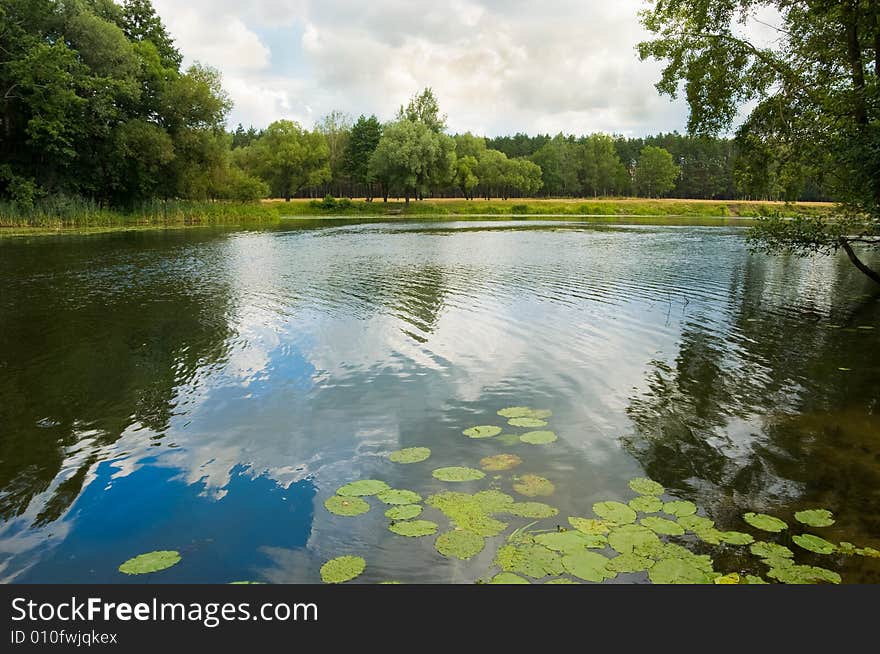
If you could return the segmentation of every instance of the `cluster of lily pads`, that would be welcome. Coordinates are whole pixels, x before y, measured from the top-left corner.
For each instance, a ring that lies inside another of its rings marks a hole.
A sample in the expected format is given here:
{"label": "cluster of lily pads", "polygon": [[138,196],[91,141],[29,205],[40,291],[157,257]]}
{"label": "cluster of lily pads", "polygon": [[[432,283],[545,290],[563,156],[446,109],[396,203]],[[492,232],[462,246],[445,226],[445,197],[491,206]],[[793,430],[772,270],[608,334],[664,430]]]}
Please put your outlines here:
{"label": "cluster of lily pads", "polygon": [[[635,496],[626,502],[602,501],[592,504],[592,517],[568,516],[566,526],[558,524],[536,529],[540,521],[558,517],[559,509],[531,498],[552,496],[556,488],[550,480],[531,473],[511,477],[512,491],[528,499],[520,501],[494,487],[470,493],[447,489],[424,497],[414,490],[392,488],[383,480],[367,479],[346,483],[324,502],[325,509],[338,516],[355,517],[371,511],[370,497],[383,504],[389,530],[400,537],[415,538],[434,536],[441,529],[437,522],[420,517],[426,506],[443,515],[449,527],[434,538],[434,549],[449,559],[469,560],[486,550],[488,540],[506,533],[514,519],[533,521],[514,529],[494,554],[493,567],[485,579],[492,584],[531,583],[540,579],[547,583],[604,582],[623,574],[640,573],[653,583],[768,584],[764,577],[739,571],[717,571],[711,555],[691,550],[697,543],[725,547],[744,547],[766,567],[766,578],[782,583],[841,583],[840,574],[822,567],[795,563],[795,552],[786,543],[818,555],[855,555],[880,558],[880,551],[843,542],[836,544],[813,533],[799,533],[780,543],[791,530],[789,523],[768,514],[751,512],[742,515],[745,524],[768,535],[758,541],[748,532],[721,530],[690,501],[668,498],[664,486],[648,478],[635,478],[628,483]],[[550,444],[557,439],[554,431],[534,429],[547,426],[550,411],[512,406],[497,412],[512,427],[530,430],[520,434],[506,434],[498,425],[480,425],[463,430],[467,438],[494,439],[503,446],[518,442],[534,445]],[[478,469],[460,466],[440,467],[431,472],[433,479],[452,484],[481,481],[487,474],[509,471],[524,463],[517,454],[501,453],[481,458]],[[342,583],[359,577],[366,569],[366,559],[348,554],[326,561],[319,571],[325,583]],[[169,568],[182,560],[177,551],[156,551],[134,557],[118,567],[124,574],[143,574]],[[815,529],[831,526],[836,520],[827,509],[811,509],[797,512],[794,517],[798,524]],[[421,464],[432,456],[428,447],[410,447],[389,453],[388,460],[401,465]]]}

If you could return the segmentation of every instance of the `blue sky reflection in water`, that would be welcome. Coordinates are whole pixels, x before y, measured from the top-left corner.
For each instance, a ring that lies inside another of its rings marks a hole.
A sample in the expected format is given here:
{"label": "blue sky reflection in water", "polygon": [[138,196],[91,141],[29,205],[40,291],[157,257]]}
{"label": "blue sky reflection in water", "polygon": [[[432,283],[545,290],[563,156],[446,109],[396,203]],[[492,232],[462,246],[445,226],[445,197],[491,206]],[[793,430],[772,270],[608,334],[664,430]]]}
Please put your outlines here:
{"label": "blue sky reflection in water", "polygon": [[[626,480],[646,472],[681,498],[695,501],[723,528],[742,529],[741,512],[765,511],[789,520],[794,511],[823,505],[839,518],[823,537],[880,546],[880,444],[876,399],[880,394],[880,306],[877,295],[842,258],[785,259],[747,253],[742,230],[727,228],[484,222],[400,224],[296,223],[266,231],[197,230],[0,241],[0,324],[0,574],[7,581],[131,582],[115,568],[130,556],[156,549],[179,549],[184,561],[150,579],[174,582],[319,581],[319,563],[336,555],[359,554],[369,562],[362,580],[469,582],[486,573],[496,542],[470,562],[448,562],[432,549],[433,538],[410,540],[390,533],[379,503],[357,519],[330,515],[322,502],[345,482],[368,476],[425,494],[450,487],[430,476],[431,469],[456,465],[475,467],[483,456],[511,451],[525,460],[516,471],[551,478],[560,515],[589,515],[593,501],[631,497]],[[505,424],[497,409],[521,404],[550,409],[558,442],[541,447],[465,439],[460,430],[476,424]],[[845,581],[880,581],[877,563],[856,557],[839,565]],[[425,445],[434,451],[427,462],[403,466],[385,460],[390,450]],[[487,480],[455,487],[470,492],[493,483]],[[510,493],[509,474],[495,483]]]}

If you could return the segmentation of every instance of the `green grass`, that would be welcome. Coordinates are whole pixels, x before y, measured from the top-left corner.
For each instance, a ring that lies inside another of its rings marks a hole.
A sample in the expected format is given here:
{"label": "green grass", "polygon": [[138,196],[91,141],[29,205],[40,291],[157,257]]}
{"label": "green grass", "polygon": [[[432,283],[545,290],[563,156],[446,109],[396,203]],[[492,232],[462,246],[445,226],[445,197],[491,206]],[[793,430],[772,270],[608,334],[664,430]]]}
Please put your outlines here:
{"label": "green grass", "polygon": [[767,202],[713,201],[619,198],[620,199],[568,200],[519,199],[511,200],[477,200],[447,199],[404,202],[375,200],[371,203],[362,200],[310,201],[273,202],[266,203],[277,207],[282,216],[376,216],[380,215],[397,216],[451,215],[494,216],[691,216],[728,218],[769,216],[779,214],[784,217],[799,215],[825,215],[831,213],[833,206],[827,203],[800,203],[794,204]]}
{"label": "green grass", "polygon": [[75,230],[98,231],[120,229],[200,225],[229,225],[276,224],[280,217],[276,207],[270,204],[260,203],[157,201],[146,203],[131,211],[124,211],[106,208],[82,199],[58,198],[41,202],[32,209],[22,210],[9,203],[0,203],[0,235],[9,231]]}

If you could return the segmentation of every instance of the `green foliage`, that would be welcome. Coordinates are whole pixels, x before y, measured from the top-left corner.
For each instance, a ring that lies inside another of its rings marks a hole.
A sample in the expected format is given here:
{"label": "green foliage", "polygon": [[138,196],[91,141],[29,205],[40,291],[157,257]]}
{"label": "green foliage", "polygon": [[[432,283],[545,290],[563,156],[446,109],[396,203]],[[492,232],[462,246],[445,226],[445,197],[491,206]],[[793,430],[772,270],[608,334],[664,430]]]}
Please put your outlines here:
{"label": "green foliage", "polygon": [[523,443],[527,443],[533,445],[549,444],[557,440],[556,434],[552,431],[543,430],[541,431],[532,431],[521,435],[520,439]]}
{"label": "green foliage", "polygon": [[680,174],[680,168],[674,162],[670,153],[662,148],[651,146],[645,146],[641,152],[635,168],[634,178],[636,187],[640,195],[651,197],[661,197],[674,188],[676,179]]}
{"label": "green foliage", "polygon": [[118,567],[119,571],[128,575],[136,575],[157,572],[171,567],[182,561],[179,552],[172,550],[160,550],[139,555],[126,561]]}
{"label": "green foliage", "polygon": [[342,516],[356,516],[368,512],[370,507],[368,503],[358,497],[347,497],[335,495],[326,500],[324,503],[325,508],[331,513]]}
{"label": "green foliage", "polygon": [[424,447],[412,447],[394,451],[388,455],[389,460],[396,463],[407,464],[421,462],[429,458],[431,454],[431,449]]}
{"label": "green foliage", "polygon": [[824,527],[832,525],[835,521],[831,512],[825,509],[812,509],[800,511],[795,513],[795,519],[804,524],[814,527]]}
{"label": "green foliage", "polygon": [[766,514],[757,514],[753,512],[747,512],[743,517],[748,524],[758,529],[769,532],[778,533],[788,528],[788,525],[782,520]]}
{"label": "green foliage", "polygon": [[361,480],[348,483],[337,489],[337,495],[344,497],[358,497],[375,495],[391,488],[384,481],[368,479],[370,480]]}
{"label": "green foliage", "polygon": [[492,437],[501,433],[502,429],[501,427],[486,425],[482,425],[480,426],[475,426],[464,430],[462,433],[470,438],[479,439]]}
{"label": "green foliage", "polygon": [[665,491],[664,487],[660,484],[648,478],[640,477],[642,478],[635,478],[629,481],[628,484],[633,491],[642,495],[657,496],[662,495]]}
{"label": "green foliage", "polygon": [[445,467],[437,469],[432,472],[433,477],[442,481],[451,482],[459,482],[472,481],[481,479],[486,476],[482,471],[465,467]]}
{"label": "green foliage", "polygon": [[349,581],[361,575],[364,571],[366,567],[366,563],[363,558],[355,556],[342,556],[330,560],[323,564],[320,570],[322,580],[326,583],[341,583]]}
{"label": "green foliage", "polygon": [[435,542],[435,549],[446,557],[468,560],[482,551],[485,545],[485,540],[480,536],[468,531],[460,530],[454,530],[440,535]]}
{"label": "green foliage", "polygon": [[420,505],[414,504],[409,505],[404,505],[394,506],[385,511],[385,516],[394,521],[407,520],[414,518],[420,515],[423,509]]}
{"label": "green foliage", "polygon": [[436,533],[438,527],[436,523],[425,520],[406,520],[402,521],[394,522],[388,527],[390,531],[396,534],[407,537],[422,537]]}

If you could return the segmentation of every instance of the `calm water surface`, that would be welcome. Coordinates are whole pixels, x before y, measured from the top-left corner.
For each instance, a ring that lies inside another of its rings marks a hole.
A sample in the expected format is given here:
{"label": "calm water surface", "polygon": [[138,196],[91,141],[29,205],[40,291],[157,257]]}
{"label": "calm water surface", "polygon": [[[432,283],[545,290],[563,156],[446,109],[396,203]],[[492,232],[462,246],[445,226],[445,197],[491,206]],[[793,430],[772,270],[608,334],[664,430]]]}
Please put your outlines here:
{"label": "calm water surface", "polygon": [[[487,575],[498,538],[471,562],[450,562],[433,550],[433,538],[409,539],[391,534],[378,503],[357,519],[331,516],[322,505],[338,486],[358,478],[377,478],[424,494],[451,487],[429,475],[437,466],[476,466],[485,455],[512,451],[525,460],[515,472],[541,474],[557,484],[550,502],[562,513],[540,525],[552,527],[569,515],[589,516],[593,501],[630,498],[627,479],[647,473],[678,497],[694,501],[723,529],[751,530],[738,517],[744,510],[766,511],[786,519],[802,508],[825,506],[838,515],[824,537],[880,547],[880,296],[842,257],[772,258],[747,252],[742,231],[732,228],[493,222],[362,224],[324,221],[261,231],[191,230],[0,240],[0,580],[20,582],[130,582],[116,567],[131,556],[156,549],[178,549],[184,562],[150,579],[169,582],[318,582],[321,562],[342,554],[362,554],[369,564],[360,581],[469,582]],[[558,442],[543,447],[467,439],[460,431],[476,424],[505,424],[495,411],[515,404],[551,409]],[[845,581],[880,582],[880,562],[862,557],[824,557],[822,564],[841,572]],[[425,463],[402,466],[384,458],[397,448],[425,445],[434,451]],[[729,548],[715,558],[719,570],[749,569],[741,549]],[[494,485],[509,493],[512,472],[455,487],[469,492]],[[428,508],[422,516],[446,525],[443,516]],[[642,581],[645,575],[621,575],[616,581]]]}

